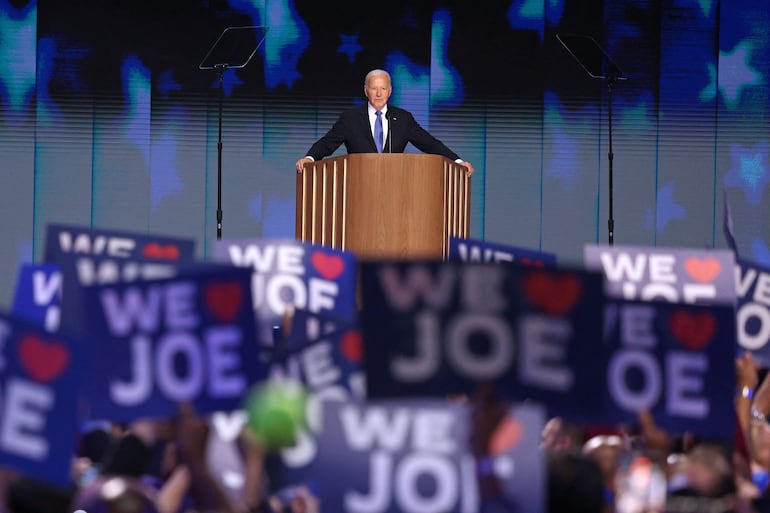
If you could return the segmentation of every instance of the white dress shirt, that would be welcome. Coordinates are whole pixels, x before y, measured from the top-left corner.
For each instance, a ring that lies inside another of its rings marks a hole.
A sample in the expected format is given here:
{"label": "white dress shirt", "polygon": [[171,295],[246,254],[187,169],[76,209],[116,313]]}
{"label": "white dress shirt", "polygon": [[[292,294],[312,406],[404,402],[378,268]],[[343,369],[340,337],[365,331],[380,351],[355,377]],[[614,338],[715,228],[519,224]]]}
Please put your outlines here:
{"label": "white dress shirt", "polygon": [[[387,105],[385,105],[381,111],[382,113],[383,143],[383,152],[387,154],[388,150],[386,143],[389,134],[388,130],[388,126],[389,122],[386,116],[387,110]],[[368,102],[368,112],[370,124],[370,129],[374,138],[374,131],[376,119],[376,109]]]}

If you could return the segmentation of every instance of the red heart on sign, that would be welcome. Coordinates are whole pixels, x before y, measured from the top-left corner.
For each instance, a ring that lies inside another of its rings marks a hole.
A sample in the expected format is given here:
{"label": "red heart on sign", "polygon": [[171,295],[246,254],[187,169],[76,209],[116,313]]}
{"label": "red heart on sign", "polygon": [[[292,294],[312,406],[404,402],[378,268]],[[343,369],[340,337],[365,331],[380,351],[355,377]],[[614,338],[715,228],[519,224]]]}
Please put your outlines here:
{"label": "red heart on sign", "polygon": [[361,332],[353,330],[343,335],[340,341],[340,349],[344,356],[350,361],[354,363],[360,363],[363,358],[363,348]]}
{"label": "red heart on sign", "polygon": [[500,422],[490,438],[488,447],[490,456],[498,456],[512,450],[522,439],[525,431],[523,425],[517,420],[510,416],[505,416]]}
{"label": "red heart on sign", "polygon": [[236,282],[230,282],[228,283],[215,283],[209,284],[206,290],[205,297],[206,306],[215,319],[223,323],[230,322],[235,319],[240,311],[243,300],[243,289],[240,283]]}
{"label": "red heart on sign", "polygon": [[518,261],[523,265],[528,266],[540,267],[544,267],[544,262],[540,260],[532,260],[528,258],[524,257],[526,258],[522,258]]}
{"label": "red heart on sign", "polygon": [[669,328],[676,339],[685,347],[691,350],[698,350],[706,346],[714,336],[716,331],[716,322],[712,314],[708,312],[696,313],[690,313],[684,310],[680,310],[672,313],[669,319]]}
{"label": "red heart on sign", "polygon": [[27,335],[21,341],[19,345],[19,356],[22,366],[33,379],[39,382],[46,383],[50,382],[55,379],[65,371],[69,363],[69,352],[67,347],[63,344],[56,341],[47,341],[34,335]]}
{"label": "red heart on sign", "polygon": [[174,245],[169,245],[163,246],[155,242],[152,242],[145,245],[142,252],[143,256],[150,259],[173,260],[179,259],[180,255],[178,247]]}
{"label": "red heart on sign", "polygon": [[700,259],[692,257],[685,261],[684,267],[687,273],[697,281],[701,283],[708,283],[718,276],[721,270],[721,266],[718,260],[714,258]]}
{"label": "red heart on sign", "polygon": [[541,272],[533,272],[523,277],[523,288],[526,296],[532,304],[541,308],[547,313],[554,315],[561,315],[569,312],[580,299],[582,292],[581,281],[573,275],[551,276]]}
{"label": "red heart on sign", "polygon": [[345,268],[344,260],[339,256],[335,255],[328,255],[322,252],[315,252],[311,257],[311,263],[321,277],[328,280],[333,280],[340,276]]}

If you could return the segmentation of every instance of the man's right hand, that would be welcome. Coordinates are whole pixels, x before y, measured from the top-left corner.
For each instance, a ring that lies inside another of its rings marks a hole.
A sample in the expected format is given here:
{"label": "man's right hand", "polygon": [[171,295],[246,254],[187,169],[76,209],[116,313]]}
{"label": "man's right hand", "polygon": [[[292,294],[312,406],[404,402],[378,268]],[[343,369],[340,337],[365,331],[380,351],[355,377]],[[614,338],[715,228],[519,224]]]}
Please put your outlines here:
{"label": "man's right hand", "polygon": [[305,164],[308,163],[313,162],[313,159],[312,159],[308,157],[303,157],[297,161],[295,165],[297,172],[297,173],[301,173],[303,170]]}

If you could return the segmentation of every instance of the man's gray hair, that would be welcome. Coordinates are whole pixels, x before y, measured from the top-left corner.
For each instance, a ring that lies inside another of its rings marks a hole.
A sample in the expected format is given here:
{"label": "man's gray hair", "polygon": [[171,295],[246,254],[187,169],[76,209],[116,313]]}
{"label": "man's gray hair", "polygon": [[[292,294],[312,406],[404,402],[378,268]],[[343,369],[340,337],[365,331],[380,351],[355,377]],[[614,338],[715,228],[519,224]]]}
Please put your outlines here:
{"label": "man's gray hair", "polygon": [[390,74],[386,71],[381,69],[375,69],[369,72],[368,72],[365,78],[364,86],[367,86],[370,78],[374,76],[381,75],[385,75],[387,78],[390,85],[392,86],[392,82]]}

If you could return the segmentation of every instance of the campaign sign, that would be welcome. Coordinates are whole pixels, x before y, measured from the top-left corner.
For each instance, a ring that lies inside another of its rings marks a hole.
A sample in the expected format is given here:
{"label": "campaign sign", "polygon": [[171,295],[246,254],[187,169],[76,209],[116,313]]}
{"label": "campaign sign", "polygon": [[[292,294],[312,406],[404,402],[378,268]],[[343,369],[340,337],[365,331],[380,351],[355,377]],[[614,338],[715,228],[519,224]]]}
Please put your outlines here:
{"label": "campaign sign", "polygon": [[[688,432],[709,437],[732,438],[734,427],[733,405],[735,384],[735,318],[733,308],[727,305],[694,305],[659,302],[630,302],[619,301],[608,304],[605,314],[605,343],[609,354],[604,391],[606,410],[602,422],[612,424],[636,422],[638,411],[649,410],[660,427],[672,433]],[[580,402],[595,400],[589,396],[580,396]]]}
{"label": "campaign sign", "polygon": [[77,403],[81,370],[80,355],[75,352],[77,345],[59,335],[46,334],[43,328],[0,314],[0,465],[9,466],[24,475],[63,485],[70,483],[71,462],[77,437]]}
{"label": "campaign sign", "polygon": [[766,366],[770,366],[770,348],[768,342],[770,342],[770,268],[759,265],[755,263],[739,260],[736,266],[737,298],[736,319],[738,338],[738,346],[741,351],[751,351],[757,361]]}
{"label": "campaign sign", "polygon": [[495,503],[505,507],[501,511],[544,512],[544,465],[538,446],[544,415],[541,410],[533,406],[517,407],[506,416],[490,440],[490,454],[482,462],[475,458],[469,445],[472,436],[471,413],[467,407],[445,401],[401,401],[361,404],[330,403],[324,408],[322,430],[319,438],[318,491],[324,511],[386,513],[406,513],[439,512],[476,513],[483,511],[490,498],[480,495],[479,477],[498,479],[504,496],[495,498]]}
{"label": "campaign sign", "polygon": [[499,491],[499,497],[482,497],[482,503],[489,504],[489,508],[483,511],[518,512],[545,512],[546,468],[544,453],[540,448],[546,417],[546,413],[542,407],[530,403],[515,405],[509,408],[492,433],[487,444],[488,455],[477,463],[480,479],[491,478],[496,480]]}
{"label": "campaign sign", "polygon": [[721,303],[735,305],[735,279],[734,275],[735,259],[733,252],[728,250],[712,250],[586,245],[583,250],[586,268],[602,271],[607,279],[607,293],[610,297],[629,300],[659,300],[671,302],[706,304]]}
{"label": "campaign sign", "polygon": [[193,261],[195,241],[191,239],[143,234],[116,230],[95,229],[79,226],[51,224],[47,226],[44,259],[45,263],[57,263],[64,254],[75,254],[108,257],[112,259],[126,259],[176,262]]}
{"label": "campaign sign", "polygon": [[131,282],[139,280],[154,280],[173,277],[178,273],[180,264],[176,262],[139,260],[128,258],[115,259],[111,257],[75,254],[68,254],[59,256],[58,264],[61,270],[64,301],[62,302],[60,322],[58,327],[53,327],[53,331],[60,329],[65,332],[80,337],[84,336],[85,329],[83,321],[88,319],[87,312],[82,310],[84,304],[81,297],[83,287],[98,285],[114,284],[120,282]]}
{"label": "campaign sign", "polygon": [[[269,376],[275,380],[290,380],[302,383],[308,393],[306,416],[308,420],[308,429],[301,430],[294,445],[266,455],[265,465],[269,476],[269,486],[272,493],[297,484],[315,485],[316,476],[312,469],[317,458],[318,448],[316,434],[320,429],[322,405],[327,401],[363,400],[364,396],[364,376],[361,368],[362,352],[361,334],[355,327],[345,329],[325,334],[322,338],[289,345],[285,350],[275,351],[274,360],[270,365]],[[244,411],[238,410],[230,413],[218,412],[212,416],[214,441],[220,454],[225,450],[237,453],[236,442],[248,419]],[[220,457],[213,460],[218,472],[240,473]],[[299,331],[293,330],[292,337]]]}
{"label": "campaign sign", "polygon": [[82,294],[84,312],[88,312],[87,341],[92,361],[87,392],[91,417],[115,420],[128,420],[144,417],[162,417],[176,415],[179,403],[192,402],[198,412],[227,411],[240,407],[250,385],[264,377],[266,368],[260,362],[250,288],[250,273],[242,269],[218,266],[168,279],[118,283],[84,288]]}
{"label": "campaign sign", "polygon": [[574,394],[589,396],[601,393],[605,378],[601,370],[601,335],[603,296],[601,274],[584,271],[446,262],[362,263],[362,326],[365,344],[364,357],[368,396],[374,397],[417,396],[441,396],[471,393],[479,383],[494,382],[500,395],[521,399],[529,398],[547,403],[553,414],[568,415],[573,411],[598,406],[593,402],[579,405],[573,400]]}
{"label": "campaign sign", "polygon": [[26,320],[40,326],[44,326],[47,331],[56,332],[60,324],[61,308],[62,274],[58,266],[49,264],[26,264],[21,266],[17,280],[12,310],[13,315]]}
{"label": "campaign sign", "polygon": [[468,446],[470,438],[469,411],[461,406],[439,401],[427,402],[400,401],[396,402],[361,404],[328,404],[323,413],[323,425],[319,441],[320,452],[318,465],[319,495],[324,511],[348,512],[395,513],[441,512],[476,513],[481,510],[475,460]]}
{"label": "campaign sign", "polygon": [[294,445],[268,457],[266,463],[272,490],[279,490],[288,486],[300,484],[315,485],[317,478],[314,466],[319,450],[317,436],[320,431],[323,405],[328,402],[339,402],[362,401],[365,396],[365,380],[362,368],[363,348],[361,333],[357,328],[352,327],[333,333],[327,334],[316,340],[293,349],[286,355],[273,362],[270,369],[271,379],[289,379],[301,382],[308,393],[306,413],[308,428],[300,432]]}
{"label": "campaign sign", "polygon": [[486,241],[451,237],[450,244],[449,261],[492,263],[517,263],[523,265],[552,267],[556,265],[556,256],[551,253],[540,252],[528,249],[519,248]]}
{"label": "campaign sign", "polygon": [[292,314],[289,333],[285,334],[280,342],[283,349],[291,351],[299,349],[310,343],[317,340],[322,337],[328,335],[348,329],[358,328],[358,321],[354,321],[338,319],[325,314],[313,314],[305,310],[295,310]]}
{"label": "campaign sign", "polygon": [[60,326],[51,329],[59,329],[81,337],[83,332],[77,321],[83,317],[79,309],[83,302],[79,299],[80,286],[111,283],[141,279],[154,279],[171,276],[179,264],[192,262],[194,258],[194,240],[181,238],[143,234],[116,230],[94,229],[76,226],[52,224],[47,226],[44,262],[59,264],[62,271],[62,286],[65,299],[62,304]]}
{"label": "campaign sign", "polygon": [[214,247],[214,259],[254,270],[252,283],[253,303],[264,332],[260,338],[266,343],[272,343],[271,326],[278,324],[287,310],[306,310],[312,314],[323,314],[343,320],[354,320],[356,316],[356,286],[357,272],[355,256],[351,253],[292,240],[247,239],[216,241]]}

